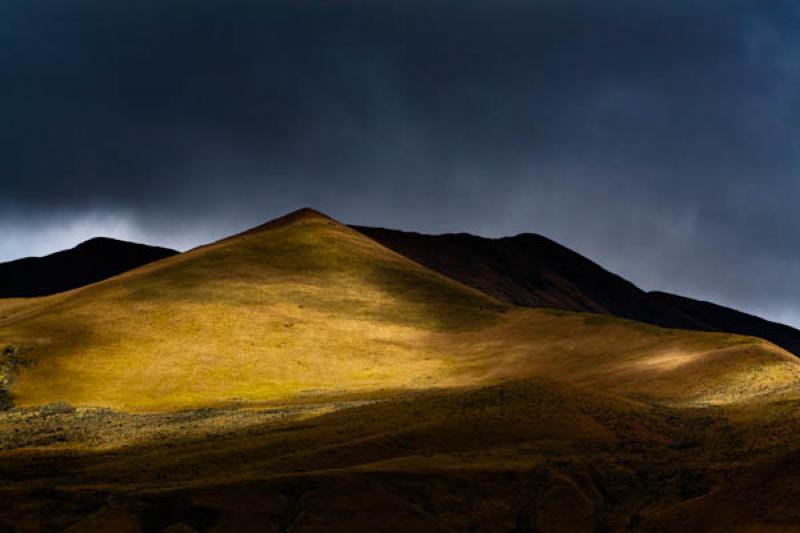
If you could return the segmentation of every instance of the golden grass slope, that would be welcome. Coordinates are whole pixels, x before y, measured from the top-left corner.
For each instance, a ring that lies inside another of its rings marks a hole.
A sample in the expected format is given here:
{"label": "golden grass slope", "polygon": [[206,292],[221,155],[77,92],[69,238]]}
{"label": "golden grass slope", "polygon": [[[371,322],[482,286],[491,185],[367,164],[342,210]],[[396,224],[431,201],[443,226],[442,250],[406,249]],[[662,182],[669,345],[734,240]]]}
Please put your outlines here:
{"label": "golden grass slope", "polygon": [[38,306],[15,307],[0,325],[0,345],[21,346],[23,356],[36,362],[19,373],[13,391],[17,405],[64,400],[80,405],[106,405],[121,408],[151,408],[214,403],[231,399],[273,399],[306,392],[369,389],[384,387],[423,387],[446,372],[452,357],[439,357],[419,344],[431,332],[472,328],[497,319],[501,306],[488,297],[437,274],[383,248],[354,231],[315,212],[303,211],[259,229],[147,266],[83,289],[42,300]]}
{"label": "golden grass slope", "polygon": [[794,394],[800,368],[794,357],[763,341],[737,336],[667,330],[600,316],[506,307],[488,296],[416,264],[343,225],[312,210],[302,210],[247,232],[141,268],[88,287],[47,298],[0,303],[0,350],[13,346],[18,359],[32,364],[16,368],[11,390],[16,405],[33,405],[63,400],[76,405],[105,406],[128,410],[176,409],[238,401],[287,400],[309,395],[359,393],[486,384],[532,375],[596,386],[623,394],[646,395],[658,400],[709,403],[724,403],[778,394]]}

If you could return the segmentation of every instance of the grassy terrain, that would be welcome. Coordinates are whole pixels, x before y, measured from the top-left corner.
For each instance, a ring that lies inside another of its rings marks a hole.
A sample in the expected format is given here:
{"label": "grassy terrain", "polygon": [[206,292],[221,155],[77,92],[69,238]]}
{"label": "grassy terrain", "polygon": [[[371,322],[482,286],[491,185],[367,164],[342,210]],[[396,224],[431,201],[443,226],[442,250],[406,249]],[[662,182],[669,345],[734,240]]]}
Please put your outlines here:
{"label": "grassy terrain", "polygon": [[[51,408],[47,413],[19,410],[0,416],[0,429],[11,418],[31,417],[27,429],[39,436],[36,445],[20,441],[0,453],[0,526],[13,524],[19,531],[57,530],[84,531],[251,531],[639,531],[794,531],[800,472],[797,402],[769,404],[758,421],[737,407],[673,408],[625,399],[586,388],[530,378],[472,390],[430,391],[378,402],[319,405],[282,410],[210,410],[165,414],[132,414]],[[780,442],[764,437],[793,428]]]}
{"label": "grassy terrain", "polygon": [[125,410],[150,410],[203,407],[233,401],[274,401],[311,395],[474,385],[536,375],[602,386],[660,398],[725,403],[792,388],[799,373],[795,359],[766,343],[742,337],[671,331],[599,316],[506,307],[487,296],[411,262],[341,224],[312,211],[301,211],[240,235],[141,268],[85,288],[47,298],[11,301],[0,305],[0,348],[8,346],[25,365],[15,369],[10,389],[15,405],[25,406],[65,401],[77,406],[99,406]]}
{"label": "grassy terrain", "polygon": [[439,356],[419,345],[432,333],[478,327],[497,320],[503,308],[488,297],[431,272],[384,249],[359,234],[320,215],[311,214],[190,252],[87,288],[45,299],[37,306],[24,303],[6,313],[12,315],[0,324],[0,345],[19,347],[36,364],[18,376],[13,391],[16,403],[23,405],[65,400],[75,404],[136,408],[186,407],[234,399],[259,400],[319,391],[425,386],[432,377],[445,373],[453,358]]}
{"label": "grassy terrain", "polygon": [[762,340],[732,335],[669,330],[600,315],[510,307],[410,261],[325,216],[305,210],[235,236],[71,292],[38,299],[0,300],[0,406],[13,408],[0,410],[0,531],[569,531],[792,531],[800,516],[795,510],[800,499],[800,366],[795,357]]}

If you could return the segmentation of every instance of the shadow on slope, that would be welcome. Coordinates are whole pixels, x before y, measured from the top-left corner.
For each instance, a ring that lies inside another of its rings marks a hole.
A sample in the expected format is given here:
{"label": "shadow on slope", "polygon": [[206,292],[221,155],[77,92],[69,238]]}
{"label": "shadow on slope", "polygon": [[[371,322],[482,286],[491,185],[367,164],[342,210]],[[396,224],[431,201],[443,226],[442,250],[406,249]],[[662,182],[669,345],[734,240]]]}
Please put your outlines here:
{"label": "shadow on slope", "polygon": [[490,384],[503,380],[536,376],[584,384],[629,395],[645,395],[654,400],[699,405],[733,403],[796,395],[800,362],[774,346],[753,338],[664,329],[603,315],[511,307],[399,255],[350,228],[312,210],[302,210],[247,232],[137,269],[89,287],[35,301],[4,305],[8,317],[0,322],[0,346],[24,349],[33,364],[16,375],[11,392],[17,405],[26,406],[65,401],[77,406],[101,406],[127,410],[186,409],[252,401],[272,401],[313,396]]}
{"label": "shadow on slope", "polygon": [[[792,459],[775,447],[756,447],[748,422],[719,409],[691,410],[663,408],[544,380],[524,380],[481,389],[419,394],[300,420],[274,422],[223,431],[198,441],[181,432],[156,441],[97,452],[81,450],[81,442],[61,450],[20,450],[0,454],[0,476],[5,480],[0,515],[7,525],[60,529],[72,526],[79,531],[127,527],[133,532],[186,525],[200,531],[380,531],[489,529],[515,531],[669,530],[683,524],[705,524],[704,512],[736,505],[740,487],[749,487]],[[793,517],[787,506],[769,514],[762,505],[745,505],[736,510],[737,523],[726,519],[718,522],[730,527],[791,526]],[[779,487],[761,486],[757,501],[774,503],[789,480],[798,479],[791,467]]]}
{"label": "shadow on slope", "polygon": [[532,234],[493,239],[464,234],[429,235],[378,228],[353,226],[359,231],[395,251],[434,270],[486,293],[502,301],[516,305],[608,314],[664,327],[733,333],[763,338],[800,356],[800,330],[718,305],[660,292],[645,292],[621,277],[608,271],[585,257],[543,236]]}
{"label": "shadow on slope", "polygon": [[442,376],[451,359],[425,349],[420,343],[432,333],[479,329],[498,321],[507,306],[390,251],[353,230],[311,210],[300,211],[260,228],[135,270],[78,291],[46,298],[33,304],[22,302],[0,325],[0,345],[26,347],[35,364],[18,378],[13,392],[19,406],[63,400],[79,405],[99,405],[131,408],[206,405],[235,399],[260,400],[325,390],[394,387],[420,388]]}

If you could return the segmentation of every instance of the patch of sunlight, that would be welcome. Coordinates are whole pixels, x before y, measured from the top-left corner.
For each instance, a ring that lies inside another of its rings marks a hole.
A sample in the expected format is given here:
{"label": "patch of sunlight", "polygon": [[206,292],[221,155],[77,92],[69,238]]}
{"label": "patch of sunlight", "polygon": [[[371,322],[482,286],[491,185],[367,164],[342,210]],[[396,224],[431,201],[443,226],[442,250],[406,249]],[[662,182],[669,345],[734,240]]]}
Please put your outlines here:
{"label": "patch of sunlight", "polygon": [[656,371],[665,372],[672,371],[691,363],[695,362],[704,356],[704,352],[688,352],[673,350],[666,352],[659,353],[647,357],[637,361],[632,364],[633,369],[638,370]]}

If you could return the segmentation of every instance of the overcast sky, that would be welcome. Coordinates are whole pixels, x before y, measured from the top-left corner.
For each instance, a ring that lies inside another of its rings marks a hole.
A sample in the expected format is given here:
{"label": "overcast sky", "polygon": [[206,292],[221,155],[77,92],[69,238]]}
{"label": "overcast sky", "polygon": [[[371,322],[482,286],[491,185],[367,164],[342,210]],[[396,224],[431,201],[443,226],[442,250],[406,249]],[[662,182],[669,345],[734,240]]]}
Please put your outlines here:
{"label": "overcast sky", "polygon": [[800,230],[795,219],[800,191],[800,12],[793,1],[409,0],[284,0],[3,0],[0,4],[0,260],[52,252],[99,234],[185,249],[259,223],[304,205],[313,206],[345,222],[433,232],[467,231],[492,237],[535,231],[556,239],[648,289],[676,291],[800,325]]}

